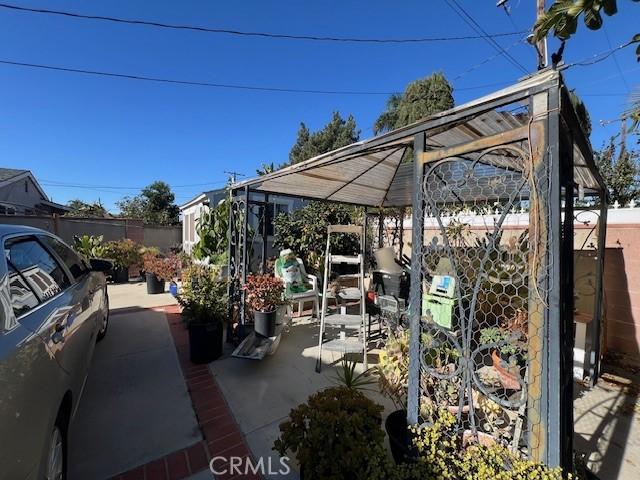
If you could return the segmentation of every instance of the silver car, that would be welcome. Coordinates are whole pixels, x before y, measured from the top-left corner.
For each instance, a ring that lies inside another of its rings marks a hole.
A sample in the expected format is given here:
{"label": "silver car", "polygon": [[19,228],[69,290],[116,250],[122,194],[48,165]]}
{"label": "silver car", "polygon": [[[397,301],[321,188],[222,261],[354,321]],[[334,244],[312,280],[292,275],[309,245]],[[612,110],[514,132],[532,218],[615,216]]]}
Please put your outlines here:
{"label": "silver car", "polygon": [[0,239],[4,253],[0,261],[0,479],[14,480],[21,479],[64,479],[66,472],[67,437],[70,423],[80,400],[96,342],[107,334],[109,306],[104,270],[111,265],[100,260],[87,262],[57,237],[38,229],[12,225],[0,225]]}

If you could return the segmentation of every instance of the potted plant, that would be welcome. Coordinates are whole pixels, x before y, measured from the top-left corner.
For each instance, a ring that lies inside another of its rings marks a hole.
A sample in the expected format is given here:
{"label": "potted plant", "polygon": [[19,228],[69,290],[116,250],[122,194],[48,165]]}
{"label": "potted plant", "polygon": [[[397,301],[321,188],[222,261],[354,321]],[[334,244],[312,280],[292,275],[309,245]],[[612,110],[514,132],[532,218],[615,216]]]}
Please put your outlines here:
{"label": "potted plant", "polygon": [[135,242],[130,239],[124,239],[120,240],[107,242],[104,246],[104,256],[112,261],[114,265],[112,273],[112,280],[116,283],[126,283],[129,278],[129,267],[140,263],[139,247]]}
{"label": "potted plant", "polygon": [[165,289],[165,283],[173,278],[176,274],[179,268],[179,260],[177,256],[173,255],[166,257],[160,255],[156,256],[150,253],[145,253],[143,257],[143,267],[145,272],[145,276],[148,294],[155,294],[164,293]]}
{"label": "potted plant", "polygon": [[243,289],[246,291],[246,302],[253,311],[254,319],[254,332],[265,337],[270,337],[275,335],[275,329],[277,314],[277,307],[283,304],[284,283],[280,279],[270,275],[250,275]]}
{"label": "potted plant", "polygon": [[189,335],[190,358],[193,363],[208,363],[221,357],[223,349],[223,327],[227,312],[226,283],[218,280],[219,273],[216,269],[206,265],[193,264],[183,271],[183,288],[178,300],[183,308],[182,314],[188,329]]}
{"label": "potted plant", "polygon": [[525,358],[527,313],[522,310],[516,310],[515,314],[498,326],[483,328],[480,334],[480,344],[491,346],[491,357],[493,366],[497,373],[504,388],[510,390],[521,390],[522,378],[521,371]]}

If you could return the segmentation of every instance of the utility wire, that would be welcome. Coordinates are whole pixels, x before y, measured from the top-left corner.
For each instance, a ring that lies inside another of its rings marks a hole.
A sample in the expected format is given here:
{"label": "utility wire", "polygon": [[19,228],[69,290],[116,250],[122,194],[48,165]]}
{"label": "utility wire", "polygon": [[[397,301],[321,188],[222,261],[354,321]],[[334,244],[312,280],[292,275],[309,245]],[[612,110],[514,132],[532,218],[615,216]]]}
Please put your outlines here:
{"label": "utility wire", "polygon": [[[631,90],[624,74],[618,61],[616,54],[614,53],[612,57],[615,63],[617,69],[620,74],[622,82],[623,82],[628,93]],[[606,29],[603,24],[603,29],[602,29],[606,39],[608,45],[611,50],[613,47]]]}
{"label": "utility wire", "polygon": [[[115,186],[101,185],[78,183],[68,182],[53,180],[42,179],[39,183],[54,186],[73,186],[95,188],[107,188],[111,189],[134,190],[141,190],[147,186]],[[226,183],[225,181],[217,181],[215,182],[211,182],[177,185],[168,185],[172,188],[184,188],[200,186],[217,185],[222,185]]]}
{"label": "utility wire", "polygon": [[[499,52],[472,66],[458,75],[451,80],[455,81],[477,69],[482,66],[494,60],[503,54],[503,52]],[[508,46],[504,50],[505,52],[516,46],[525,42],[527,37],[525,37]]]}
{"label": "utility wire", "polygon": [[[146,76],[134,74],[117,73],[104,71],[89,70],[58,66],[31,63],[0,59],[0,64],[15,66],[66,72],[98,76],[121,78],[133,80],[195,86],[232,89],[288,93],[328,94],[343,95],[383,95],[387,96],[402,93],[398,91],[393,92],[387,91],[353,91],[298,89],[290,88],[270,87],[230,84],[214,83],[198,81],[190,81]],[[496,85],[496,84],[483,85],[459,88],[454,89],[457,91],[463,91],[480,89]]]}
{"label": "utility wire", "polygon": [[590,66],[602,62],[608,58],[616,52],[625,48],[629,46],[634,43],[632,40],[611,49],[592,56],[579,61],[573,62],[567,65],[560,67],[562,70],[566,70],[572,68],[576,66]]}
{"label": "utility wire", "polygon": [[[279,39],[317,41],[325,42],[399,44],[437,42],[451,41],[474,40],[484,38],[486,35],[470,36],[432,37],[412,38],[375,38],[341,37],[306,35],[283,34],[266,32],[257,32],[215,28],[187,25],[170,24],[153,21],[134,19],[127,19],[109,16],[87,15],[74,12],[25,7],[11,4],[0,3],[0,8],[10,9],[16,11],[63,16],[78,19],[104,21],[124,24],[148,26],[168,29],[198,31],[199,32],[240,36],[271,38]],[[489,37],[504,37],[521,35],[527,32],[521,31],[519,32],[507,32],[492,34]]]}
{"label": "utility wire", "polygon": [[367,95],[390,95],[397,92],[352,91],[324,90],[301,89],[230,84],[216,83],[162,78],[131,74],[118,73],[103,71],[79,69],[67,67],[30,63],[1,59],[0,64],[26,67],[83,74],[98,76],[112,77],[154,82],[186,85],[219,88],[274,92],[295,93],[324,94]]}
{"label": "utility wire", "polygon": [[488,34],[476,20],[455,0],[445,0],[451,9],[466,23],[475,31],[480,34],[483,39],[497,51],[504,55],[506,59],[516,67],[520,69],[523,73],[528,74],[529,72],[521,63],[512,56]]}

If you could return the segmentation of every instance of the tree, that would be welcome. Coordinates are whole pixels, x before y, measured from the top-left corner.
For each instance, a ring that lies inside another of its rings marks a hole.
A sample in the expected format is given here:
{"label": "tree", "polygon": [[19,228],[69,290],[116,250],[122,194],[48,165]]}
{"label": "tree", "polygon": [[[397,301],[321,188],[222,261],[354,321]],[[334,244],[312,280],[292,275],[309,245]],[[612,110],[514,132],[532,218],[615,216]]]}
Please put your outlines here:
{"label": "tree", "polygon": [[[305,259],[305,263],[311,273],[316,273],[321,271],[324,259],[324,253],[326,245],[328,225],[351,224],[358,224],[362,222],[362,211],[349,205],[312,201],[305,206],[287,214],[283,213],[276,216],[274,220],[275,230],[274,246],[279,249],[291,249],[298,255]],[[354,235],[346,234],[332,236],[332,253],[337,254],[344,254],[351,255],[358,252],[358,242]]]}
{"label": "tree", "polygon": [[373,129],[375,135],[405,126],[429,116],[454,107],[453,88],[442,73],[436,72],[429,76],[409,83],[402,95],[395,94],[389,97],[385,111],[377,118]]}
{"label": "tree", "polygon": [[[616,0],[555,0],[549,9],[535,22],[532,41],[537,42],[546,37],[551,30],[557,38],[563,41],[569,40],[572,35],[577,31],[578,20],[582,15],[585,25],[591,30],[597,30],[601,28],[604,22],[601,12],[604,12],[608,17],[618,13]],[[632,130],[637,130],[640,123],[640,97],[632,98],[629,109],[623,113],[623,118],[629,118],[632,122]],[[640,43],[640,33],[636,33],[627,44]],[[636,50],[637,59],[640,63],[640,44]],[[640,0],[631,0],[639,4]]]}
{"label": "tree", "polygon": [[144,218],[145,211],[145,207],[143,198],[140,195],[132,197],[128,196],[123,197],[120,201],[116,201],[116,205],[120,211],[119,216],[127,218],[136,218],[140,219]]}
{"label": "tree", "polygon": [[[555,0],[549,9],[539,17],[534,26],[534,33],[533,40],[537,42],[543,39],[552,29],[554,35],[561,40],[566,41],[577,31],[578,20],[582,15],[585,25],[591,30],[597,30],[601,28],[604,22],[601,12],[604,12],[608,17],[618,13],[616,0]],[[640,32],[632,37],[629,43],[640,43]],[[640,62],[640,44],[636,50],[637,57]],[[640,0],[631,0],[638,3]]]}
{"label": "tree", "polygon": [[289,153],[289,160],[290,164],[295,164],[307,160],[311,158],[358,141],[360,132],[357,128],[355,120],[351,114],[346,120],[341,117],[340,112],[333,112],[332,119],[321,130],[311,133],[305,124],[301,122],[296,141]]}
{"label": "tree", "polygon": [[116,203],[120,211],[120,217],[139,218],[143,219],[145,223],[154,224],[169,225],[178,223],[179,210],[178,206],[174,203],[175,197],[169,185],[162,181],[156,181],[144,188],[140,194],[134,197],[125,197]]}
{"label": "tree", "polygon": [[615,137],[611,137],[608,145],[598,152],[594,152],[595,161],[608,188],[610,196],[612,202],[618,201],[622,205],[626,205],[632,200],[637,200],[640,196],[640,152],[636,150],[628,150],[622,143],[619,148],[615,141]]}
{"label": "tree", "polygon": [[108,212],[99,199],[91,203],[85,202],[79,199],[74,199],[67,202],[67,206],[71,210],[65,214],[65,216],[82,217],[86,217],[103,218],[108,216]]}

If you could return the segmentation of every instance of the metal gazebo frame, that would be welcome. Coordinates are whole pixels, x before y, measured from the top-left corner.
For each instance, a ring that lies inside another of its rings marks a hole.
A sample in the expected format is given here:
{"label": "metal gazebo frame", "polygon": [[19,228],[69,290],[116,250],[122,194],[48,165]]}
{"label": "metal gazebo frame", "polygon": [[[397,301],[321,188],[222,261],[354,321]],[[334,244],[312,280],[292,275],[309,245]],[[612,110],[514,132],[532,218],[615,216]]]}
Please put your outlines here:
{"label": "metal gazebo frame", "polygon": [[[523,365],[521,403],[512,393],[495,396],[495,401],[510,408],[517,404],[516,432],[520,431],[511,446],[536,460],[572,471],[574,304],[573,252],[574,248],[574,203],[585,196],[593,198],[593,208],[599,209],[601,226],[606,224],[607,189],[595,165],[588,140],[583,132],[560,73],[549,68],[493,94],[387,133],[328,153],[260,177],[233,185],[231,191],[229,276],[234,280],[230,285],[230,325],[235,319],[243,329],[245,322],[244,297],[241,288],[247,277],[248,245],[248,209],[251,193],[269,194],[351,204],[367,208],[410,207],[412,211],[410,318],[410,355],[408,401],[408,422],[412,425],[424,420],[421,411],[423,399],[431,393],[425,385],[434,374],[439,379],[458,379],[460,407],[468,402],[471,412],[466,419],[458,410],[457,423],[477,437],[477,426],[473,420],[476,389],[491,395],[477,379],[474,355],[495,345],[479,345],[475,306],[492,260],[504,249],[499,240],[505,219],[517,211],[527,212],[528,249],[526,255],[528,296],[522,300],[528,316],[526,369]],[[436,253],[449,259],[460,290],[470,283],[468,292],[459,292],[454,318],[461,325],[458,333],[445,332],[423,312],[423,297],[429,281],[426,260]],[[461,269],[444,217],[481,206],[486,207],[490,201],[496,212],[482,248],[471,249],[478,272],[472,283]],[[602,284],[605,227],[598,229],[596,273],[593,318],[589,334],[585,369],[593,380],[598,376],[600,353],[600,328],[603,301]],[[425,348],[420,333],[439,335],[458,349],[455,373],[434,373],[424,362]],[[424,235],[427,228],[435,229],[436,235],[430,243]],[[402,162],[406,152],[413,150],[413,162]],[[266,227],[261,232],[266,250]],[[472,298],[470,308],[462,293]]]}

